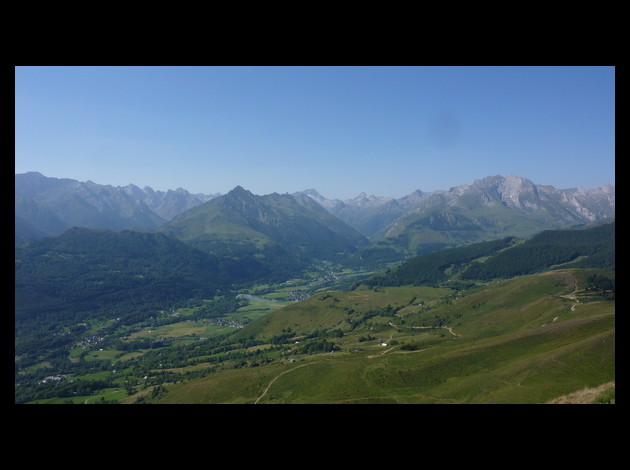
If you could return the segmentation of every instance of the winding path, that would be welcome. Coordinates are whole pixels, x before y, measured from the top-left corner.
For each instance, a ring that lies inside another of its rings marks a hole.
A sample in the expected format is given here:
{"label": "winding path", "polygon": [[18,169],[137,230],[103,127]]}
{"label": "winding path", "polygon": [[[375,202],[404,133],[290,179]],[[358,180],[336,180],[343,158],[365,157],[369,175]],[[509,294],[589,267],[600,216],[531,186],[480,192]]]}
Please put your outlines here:
{"label": "winding path", "polygon": [[277,379],[286,374],[302,367],[303,367],[317,363],[318,361],[310,363],[300,365],[296,367],[285,371],[276,376],[275,378],[271,380],[263,392],[256,400],[253,404],[258,404],[258,403],[267,393],[270,388]]}
{"label": "winding path", "polygon": [[[288,373],[296,370],[300,368],[320,362],[321,361],[316,361],[309,363],[300,365],[291,369],[282,372],[272,379],[266,387],[262,394],[255,400],[254,404],[258,404],[261,399],[267,394],[270,388],[274,383],[278,379],[282,376]],[[388,349],[383,351],[378,354],[366,356],[369,358],[379,357],[394,350],[397,347],[392,347]],[[452,327],[443,326],[439,328],[447,329],[452,335],[458,337],[459,335],[453,332]],[[421,352],[431,348],[412,351],[398,351],[398,353]],[[421,329],[426,328],[436,328],[429,326],[414,326],[413,328]],[[399,328],[391,322],[388,324],[396,329]],[[389,337],[390,342],[393,337],[393,332]]]}

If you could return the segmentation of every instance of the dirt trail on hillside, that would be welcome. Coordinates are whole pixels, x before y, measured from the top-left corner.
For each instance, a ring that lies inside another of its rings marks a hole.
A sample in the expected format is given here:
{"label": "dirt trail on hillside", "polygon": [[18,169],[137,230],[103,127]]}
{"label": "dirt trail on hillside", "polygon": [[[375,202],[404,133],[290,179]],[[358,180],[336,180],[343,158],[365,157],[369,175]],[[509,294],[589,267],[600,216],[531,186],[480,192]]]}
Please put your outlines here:
{"label": "dirt trail on hillside", "polygon": [[576,278],[571,274],[567,272],[553,272],[542,273],[545,275],[553,277],[561,280],[565,282],[568,288],[573,288],[573,292],[558,296],[575,302],[580,303],[578,299],[576,294],[579,292],[584,291],[584,289],[579,289],[578,283]]}
{"label": "dirt trail on hillside", "polygon": [[[434,329],[438,328],[447,329],[452,335],[457,337],[461,336],[453,331],[453,327],[445,326],[438,326],[440,327],[432,326],[411,326],[406,328],[417,329]],[[398,330],[400,328],[399,327],[391,322],[389,322],[388,325],[393,327]],[[391,336],[390,339],[391,341]]]}
{"label": "dirt trail on hillside", "polygon": [[311,362],[313,363],[303,364],[296,367],[285,371],[281,373],[269,382],[269,383],[263,392],[256,400],[253,404],[257,404],[267,393],[270,388],[277,379],[286,374],[302,367],[303,367],[317,363],[318,362]]}
{"label": "dirt trail on hillside", "polygon": [[436,327],[432,326],[413,326],[409,328],[416,329],[429,329],[440,328],[448,330],[453,336],[457,337],[461,336],[453,331],[453,327],[445,326]]}
{"label": "dirt trail on hillside", "polygon": [[370,355],[367,356],[369,359],[381,356],[395,349],[395,347],[392,347],[379,353],[378,354]]}

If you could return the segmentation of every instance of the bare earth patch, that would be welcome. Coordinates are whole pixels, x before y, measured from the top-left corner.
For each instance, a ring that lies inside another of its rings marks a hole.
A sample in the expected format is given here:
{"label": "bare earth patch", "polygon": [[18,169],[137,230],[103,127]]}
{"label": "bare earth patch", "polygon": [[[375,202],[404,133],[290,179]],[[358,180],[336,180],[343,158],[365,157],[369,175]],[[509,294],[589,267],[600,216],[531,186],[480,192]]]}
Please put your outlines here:
{"label": "bare earth patch", "polygon": [[615,388],[615,382],[609,382],[593,388],[588,388],[560,397],[554,399],[546,403],[549,404],[589,404],[593,402],[598,395],[609,388]]}

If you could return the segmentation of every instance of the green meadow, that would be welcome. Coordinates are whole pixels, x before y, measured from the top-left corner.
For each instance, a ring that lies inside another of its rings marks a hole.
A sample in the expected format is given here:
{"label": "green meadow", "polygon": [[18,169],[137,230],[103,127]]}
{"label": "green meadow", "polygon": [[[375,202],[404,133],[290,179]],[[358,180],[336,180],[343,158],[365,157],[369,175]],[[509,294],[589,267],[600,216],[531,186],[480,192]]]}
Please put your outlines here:
{"label": "green meadow", "polygon": [[[168,393],[156,402],[163,403],[266,403],[544,403],[579,390],[615,380],[615,307],[612,301],[582,302],[565,298],[576,286],[570,280],[580,275],[579,271],[568,270],[560,273],[530,275],[488,284],[485,288],[461,292],[445,288],[415,287],[384,287],[328,292],[274,311],[238,331],[237,336],[257,338],[268,341],[280,332],[288,332],[293,338],[278,359],[263,367],[221,370],[191,381],[167,386]],[[312,336],[317,331],[338,332],[325,338],[339,349],[311,354],[300,353],[309,341],[321,341],[321,336]]]}

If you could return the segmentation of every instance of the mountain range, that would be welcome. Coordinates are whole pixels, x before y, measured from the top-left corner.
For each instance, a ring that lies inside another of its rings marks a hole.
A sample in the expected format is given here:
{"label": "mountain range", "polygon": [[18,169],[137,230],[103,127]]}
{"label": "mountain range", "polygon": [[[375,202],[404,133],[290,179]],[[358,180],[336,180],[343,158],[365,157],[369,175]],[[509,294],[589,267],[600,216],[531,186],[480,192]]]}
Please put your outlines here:
{"label": "mountain range", "polygon": [[491,176],[445,190],[426,192],[419,190],[401,198],[369,196],[364,193],[350,200],[327,199],[312,189],[291,194],[272,194],[258,196],[239,186],[226,194],[192,194],[181,188],[164,192],[132,185],[117,187],[67,179],[49,178],[35,172],[15,175],[15,241],[57,235],[74,226],[118,231],[128,229],[155,231],[170,235],[209,253],[250,258],[254,272],[271,259],[278,266],[296,266],[296,259],[331,258],[356,253],[355,263],[378,265],[441,249],[509,236],[527,237],[544,230],[575,226],[615,217],[615,188],[611,185],[588,190],[580,188],[562,189],[536,184],[520,176]]}
{"label": "mountain range", "polygon": [[165,191],[156,191],[149,187],[142,189],[132,184],[122,187],[98,184],[91,181],[81,182],[72,179],[47,177],[36,171],[15,175],[15,238],[17,242],[30,238],[38,238],[58,235],[75,226],[88,228],[107,229],[116,231],[134,228],[154,229],[164,224],[178,214],[203,203],[218,195],[192,194],[181,188]]}
{"label": "mountain range", "polygon": [[525,178],[510,174],[505,177],[499,175],[491,176],[445,190],[439,190],[427,193],[418,190],[411,194],[398,199],[389,197],[380,197],[363,193],[355,198],[343,201],[327,199],[312,189],[300,193],[310,197],[342,220],[372,239],[398,235],[408,225],[425,215],[438,210],[454,213],[469,211],[482,211],[486,208],[512,209],[514,212],[540,220],[551,228],[581,224],[604,218],[614,218],[615,196],[614,186],[609,184],[598,188],[587,190],[582,188],[558,189],[548,185],[538,185]]}
{"label": "mountain range", "polygon": [[313,199],[339,218],[368,237],[373,245],[362,252],[363,260],[389,261],[450,247],[508,236],[528,237],[543,230],[581,225],[604,219],[615,219],[615,187],[610,185],[588,190],[581,188],[559,189],[546,185],[538,185],[525,178],[514,175],[502,176],[491,176],[445,190],[441,190],[425,193],[419,190],[399,199],[362,194],[353,199],[343,201],[326,199],[311,189],[301,193]]}
{"label": "mountain range", "polygon": [[[29,174],[16,176],[15,314],[16,402],[59,402],[204,403],[542,403],[571,392],[614,381],[614,293],[615,259],[614,188],[556,190],[513,175],[489,177],[445,191],[415,192],[401,199],[363,195],[348,201],[327,200],[315,191],[258,196],[239,186],[224,195],[193,195],[182,189],[163,193],[134,186],[116,187]],[[335,278],[335,291],[311,280],[342,268],[346,274]],[[306,289],[302,302],[286,296],[299,285]],[[275,305],[271,312],[260,305]]]}

